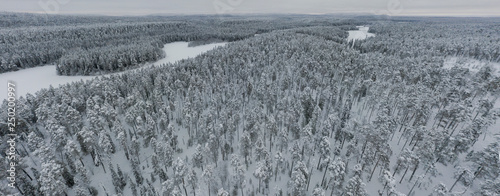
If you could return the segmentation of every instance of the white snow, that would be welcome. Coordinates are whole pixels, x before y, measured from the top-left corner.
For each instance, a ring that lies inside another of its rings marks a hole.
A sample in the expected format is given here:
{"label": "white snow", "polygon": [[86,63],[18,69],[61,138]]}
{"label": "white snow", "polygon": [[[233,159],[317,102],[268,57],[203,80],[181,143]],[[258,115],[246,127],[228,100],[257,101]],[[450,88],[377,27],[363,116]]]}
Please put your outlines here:
{"label": "white snow", "polygon": [[93,78],[93,76],[60,76],[56,74],[56,70],[55,65],[45,65],[45,66],[26,69],[18,71],[13,72],[9,72],[0,74],[0,100],[3,100],[7,98],[7,82],[10,81],[14,82],[16,86],[16,94],[17,98],[24,96],[28,93],[34,94],[37,91],[43,88],[48,88],[51,84],[54,88],[62,84],[70,83],[75,81],[86,80]]}
{"label": "white snow", "polygon": [[155,64],[158,65],[169,63],[173,63],[180,60],[195,57],[216,47],[221,46],[223,46],[227,43],[215,43],[193,47],[188,47],[188,42],[175,42],[167,44],[166,44],[163,49],[164,50],[166,54],[166,58],[161,59],[149,65]]}
{"label": "white snow", "polygon": [[[47,65],[39,67],[25,69],[13,72],[9,72],[0,74],[0,102],[7,98],[7,82],[12,80],[16,85],[16,97],[24,96],[28,93],[33,94],[43,88],[47,88],[51,85],[54,87],[65,84],[82,80],[88,80],[99,76],[63,76],[57,75],[55,65]],[[169,63],[173,63],[180,60],[193,57],[219,46],[223,46],[227,43],[217,43],[204,45],[193,47],[188,47],[188,42],[175,42],[166,44],[163,49],[166,53],[166,57],[155,62],[146,64],[140,67],[143,68],[153,65],[160,65]],[[123,72],[134,70],[132,69]]]}
{"label": "white snow", "polygon": [[446,69],[450,69],[454,67],[465,68],[469,69],[472,72],[478,72],[482,67],[487,66],[491,66],[492,69],[493,67],[493,74],[497,76],[500,76],[500,63],[491,62],[487,61],[482,61],[470,58],[462,57],[449,57],[447,58],[446,58],[443,64],[443,68]]}
{"label": "white snow", "polygon": [[373,37],[376,35],[372,33],[368,33],[369,27],[362,26],[358,26],[356,27],[360,30],[354,30],[348,31],[349,34],[347,39],[348,41],[355,40],[361,40],[365,39],[369,37]]}

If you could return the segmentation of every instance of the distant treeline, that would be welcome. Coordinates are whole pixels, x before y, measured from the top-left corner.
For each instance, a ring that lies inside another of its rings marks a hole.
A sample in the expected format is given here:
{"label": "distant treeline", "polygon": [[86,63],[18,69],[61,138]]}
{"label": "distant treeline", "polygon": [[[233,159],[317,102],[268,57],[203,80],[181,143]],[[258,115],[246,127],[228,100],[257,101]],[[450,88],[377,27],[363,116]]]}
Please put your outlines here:
{"label": "distant treeline", "polygon": [[[339,26],[346,25],[350,27],[361,23],[355,20],[341,18],[334,19],[330,17],[322,16],[304,18],[297,16],[250,17],[252,19],[230,16],[219,16],[161,17],[157,16],[145,17],[63,16],[49,16],[32,14],[2,13],[0,19],[0,73],[54,63],[58,65],[58,74],[69,75],[85,75],[108,72],[157,59],[163,44],[178,41],[197,41],[192,44],[202,44],[207,40],[235,41],[250,37],[256,34],[269,32],[277,30],[315,26]],[[128,52],[123,52],[126,47]]]}
{"label": "distant treeline", "polygon": [[489,21],[492,19],[476,19],[472,18],[461,20],[445,18],[431,21],[403,22],[405,23],[384,22],[376,23],[371,26],[369,31],[377,35],[373,38],[354,43],[354,47],[363,52],[372,52],[376,51],[384,54],[397,55],[404,58],[409,57],[416,57],[425,55],[430,56],[440,56],[444,55],[469,57],[474,59],[500,62],[500,27],[497,23]]}

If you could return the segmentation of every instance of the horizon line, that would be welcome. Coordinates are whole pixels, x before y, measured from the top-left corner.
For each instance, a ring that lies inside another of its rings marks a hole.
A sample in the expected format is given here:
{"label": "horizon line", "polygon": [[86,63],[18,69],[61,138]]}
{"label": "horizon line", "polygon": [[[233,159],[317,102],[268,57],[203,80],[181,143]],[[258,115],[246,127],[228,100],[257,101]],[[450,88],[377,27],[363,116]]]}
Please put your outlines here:
{"label": "horizon line", "polygon": [[27,14],[62,16],[88,16],[129,17],[161,16],[247,16],[251,15],[256,16],[284,15],[302,15],[317,16],[340,15],[372,16],[402,17],[443,17],[466,18],[471,18],[475,17],[480,18],[495,18],[500,17],[500,13],[497,15],[483,15],[461,14],[430,13],[430,14],[423,13],[405,14],[398,14],[394,15],[388,14],[378,14],[367,12],[343,12],[321,13],[292,13],[294,12],[286,13],[281,12],[277,13],[269,13],[265,12],[259,13],[253,12],[243,13],[245,12],[237,13],[226,13],[222,14],[214,13],[167,13],[156,12],[152,13],[128,14],[115,14],[107,13],[75,12],[53,13],[49,13],[41,11],[0,11],[0,13]]}

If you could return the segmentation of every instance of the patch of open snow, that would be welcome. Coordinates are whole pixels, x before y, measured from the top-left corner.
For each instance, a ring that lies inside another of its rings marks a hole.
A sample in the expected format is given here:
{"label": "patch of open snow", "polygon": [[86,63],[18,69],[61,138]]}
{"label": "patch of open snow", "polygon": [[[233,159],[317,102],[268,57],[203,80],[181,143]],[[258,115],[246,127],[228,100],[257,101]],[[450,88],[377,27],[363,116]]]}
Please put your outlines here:
{"label": "patch of open snow", "polygon": [[195,57],[203,53],[213,49],[216,47],[223,46],[227,44],[225,42],[221,43],[215,43],[193,47],[188,47],[189,42],[172,42],[174,43],[165,44],[164,48],[162,49],[166,52],[166,57],[155,62],[150,64],[162,65],[161,64],[173,63],[180,60]]}
{"label": "patch of open snow", "polygon": [[348,31],[349,34],[347,39],[348,41],[355,40],[361,40],[365,39],[369,37],[373,37],[376,35],[372,33],[368,33],[369,27],[361,26],[357,26],[359,30],[354,30]]}
{"label": "patch of open snow", "polygon": [[[84,80],[84,81],[92,79],[100,76],[61,76],[56,74],[56,69],[55,65],[44,65],[46,66],[37,67],[10,72],[0,74],[0,102],[7,98],[7,82],[12,80],[16,85],[16,97],[24,96],[28,93],[33,94],[43,88],[47,88],[51,86],[56,87],[73,82]],[[219,46],[223,46],[227,43],[217,43],[204,45],[193,47],[188,47],[188,42],[175,42],[166,44],[163,49],[166,53],[166,57],[155,62],[147,63],[139,68],[145,68],[154,65],[159,65],[171,63],[184,59],[194,57],[214,48]],[[122,72],[114,73],[112,74],[117,74],[126,72],[136,69],[130,69]]]}
{"label": "patch of open snow", "polygon": [[500,76],[500,63],[491,62],[487,61],[482,61],[470,58],[462,57],[449,57],[447,58],[446,58],[443,64],[443,68],[446,69],[450,69],[454,67],[465,68],[469,69],[472,72],[478,72],[482,67],[487,66],[491,66],[492,69],[493,67],[493,74],[497,76]]}

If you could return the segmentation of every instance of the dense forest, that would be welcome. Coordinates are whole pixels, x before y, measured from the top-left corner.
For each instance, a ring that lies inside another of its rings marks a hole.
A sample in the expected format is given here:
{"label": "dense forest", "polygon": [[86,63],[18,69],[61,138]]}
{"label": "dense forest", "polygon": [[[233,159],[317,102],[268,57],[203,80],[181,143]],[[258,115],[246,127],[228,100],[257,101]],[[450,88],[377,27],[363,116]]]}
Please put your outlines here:
{"label": "dense forest", "polygon": [[[489,19],[468,21],[466,20],[440,20],[421,21],[416,26],[414,22],[410,23],[394,22],[379,22],[369,30],[378,35],[369,41],[355,43],[354,46],[361,51],[366,52],[372,52],[376,51],[384,54],[397,55],[403,58],[407,57],[428,56],[443,56],[445,55],[470,57],[475,59],[500,62],[500,33],[499,35],[500,27],[498,20],[487,20]],[[398,44],[394,45],[392,41],[386,40],[397,40]]]}
{"label": "dense forest", "polygon": [[[146,38],[157,37],[160,41],[156,46],[175,40],[197,40],[215,38],[232,42],[196,57],[171,64],[152,67],[41,90],[35,94],[22,97],[17,101],[19,170],[15,190],[0,182],[0,190],[4,193],[19,192],[24,195],[184,195],[233,196],[272,195],[284,196],[365,195],[472,195],[491,196],[500,194],[500,139],[496,120],[500,114],[500,108],[495,105],[500,94],[500,76],[494,73],[500,67],[484,66],[477,72],[461,67],[444,68],[443,64],[450,55],[478,60],[499,61],[498,23],[482,19],[460,22],[456,19],[413,18],[404,23],[394,20],[360,18],[348,19],[332,16],[272,19],[255,18],[221,19],[207,18],[207,23],[219,23],[210,31],[195,31],[191,34],[183,34],[188,29],[203,23],[204,19],[193,17],[194,25],[185,22],[151,23],[180,29],[162,32],[163,26]],[[132,64],[133,59],[149,56],[148,62],[158,57],[154,50],[143,50],[143,54],[134,53],[122,36],[148,33],[144,31],[128,31],[122,23],[112,26],[93,24],[84,27],[18,27],[2,30],[3,44],[12,44],[22,48],[23,41],[36,34],[38,40],[68,39],[68,45],[82,46],[88,43],[88,47],[59,53],[53,60],[64,62],[57,70],[64,75],[98,73],[85,68],[86,62],[77,63],[82,54],[93,65],[103,65],[97,70],[110,71]],[[376,37],[347,43],[347,32],[362,24],[368,25]],[[66,28],[89,28],[87,32],[103,32],[92,28],[105,28],[111,33],[102,33],[102,39],[116,41],[116,45],[98,45],[100,37],[90,33],[70,43],[80,30],[71,31]],[[0,119],[7,119],[7,100],[0,106]],[[0,123],[0,135],[7,141],[7,126]],[[128,22],[130,28],[149,28],[146,24]],[[2,153],[0,169],[7,170],[7,158]],[[43,34],[22,31],[15,28],[34,28],[33,32],[48,32]],[[138,41],[133,46],[149,47],[149,42]],[[52,57],[51,50],[34,50]],[[0,173],[0,181],[6,180],[6,173]],[[2,142],[0,150],[5,151],[8,146]]]}
{"label": "dense forest", "polygon": [[[58,65],[58,75],[92,75],[122,70],[124,68],[155,60],[162,55],[158,54],[163,44],[178,41],[200,41],[209,40],[232,41],[239,40],[274,30],[318,25],[335,26],[361,24],[350,19],[330,19],[320,16],[305,20],[301,17],[282,17],[278,16],[269,18],[216,17],[217,16],[201,17],[146,17],[142,18],[90,17],[61,16],[59,17],[38,15],[38,20],[45,21],[46,25],[40,26],[30,25],[37,15],[23,14],[0,14],[2,24],[12,28],[0,28],[0,73],[54,63]],[[19,26],[11,24],[7,20],[14,20]],[[18,18],[27,18],[22,22],[17,22]],[[145,54],[155,53],[149,57]],[[95,22],[86,22],[86,20]]]}

